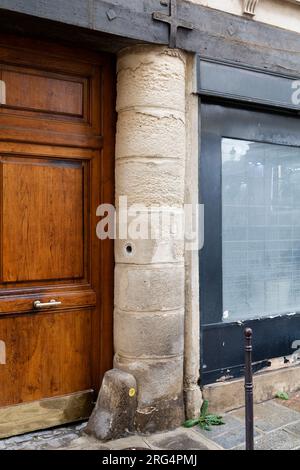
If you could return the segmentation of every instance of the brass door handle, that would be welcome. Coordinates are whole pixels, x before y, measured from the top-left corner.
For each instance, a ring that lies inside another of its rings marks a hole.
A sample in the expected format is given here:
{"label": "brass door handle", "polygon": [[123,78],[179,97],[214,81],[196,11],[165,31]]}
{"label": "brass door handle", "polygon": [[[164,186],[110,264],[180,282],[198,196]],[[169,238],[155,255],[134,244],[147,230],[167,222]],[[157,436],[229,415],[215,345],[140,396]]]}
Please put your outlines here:
{"label": "brass door handle", "polygon": [[34,301],[33,305],[34,307],[34,309],[38,309],[51,308],[61,305],[62,302],[52,299],[48,302],[42,302],[38,300]]}

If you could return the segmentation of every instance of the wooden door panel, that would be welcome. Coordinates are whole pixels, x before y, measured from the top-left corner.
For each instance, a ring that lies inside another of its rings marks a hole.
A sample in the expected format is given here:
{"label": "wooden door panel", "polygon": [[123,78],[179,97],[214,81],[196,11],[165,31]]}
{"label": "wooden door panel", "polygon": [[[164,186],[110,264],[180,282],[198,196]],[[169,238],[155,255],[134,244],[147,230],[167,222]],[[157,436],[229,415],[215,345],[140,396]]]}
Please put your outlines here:
{"label": "wooden door panel", "polygon": [[4,294],[0,296],[0,315],[7,315],[19,313],[24,313],[33,311],[33,304],[35,300],[39,300],[43,302],[48,302],[53,298],[62,303],[54,310],[69,310],[75,307],[92,307],[96,305],[97,301],[97,296],[95,291],[91,286],[85,285],[81,288],[75,286],[69,285],[56,285],[36,288],[8,289],[1,289]]}
{"label": "wooden door panel", "polygon": [[2,99],[2,104],[9,108],[17,110],[27,110],[74,116],[74,117],[83,118],[84,98],[84,90],[87,86],[87,80],[81,79],[66,75],[61,75],[32,69],[14,68],[2,67],[1,79],[5,86],[5,99]]}
{"label": "wooden door panel", "polygon": [[42,398],[64,395],[76,391],[92,389],[92,316],[96,312],[92,309],[81,309],[62,312],[47,312],[17,316],[0,317],[0,338],[6,343],[6,365],[0,367],[0,406],[5,406],[30,401],[38,400]]}
{"label": "wooden door panel", "polygon": [[[23,145],[23,156],[20,156],[21,144],[0,143],[0,217],[1,221],[0,240],[1,253],[0,260],[0,314],[6,314],[32,311],[35,299],[46,303],[53,299],[62,303],[56,309],[60,310],[86,306],[95,306],[97,302],[97,275],[94,282],[91,269],[91,237],[94,238],[94,232],[90,226],[90,214],[95,212],[100,196],[99,192],[92,195],[93,182],[99,174],[100,152],[88,150],[78,150],[35,145]],[[94,255],[96,261],[100,248],[96,242]]]}
{"label": "wooden door panel", "polygon": [[68,162],[61,160],[37,160],[22,158],[17,159],[8,157],[1,161],[2,171],[2,266],[2,282],[15,282],[59,279],[82,278],[84,273],[83,247],[84,243],[83,222],[84,195],[83,190],[83,168],[81,162]]}
{"label": "wooden door panel", "polygon": [[16,141],[53,144],[95,148],[101,147],[103,132],[102,110],[104,105],[104,92],[103,85],[104,77],[108,65],[104,57],[98,54],[90,55],[81,51],[75,54],[62,48],[58,48],[54,52],[48,44],[44,50],[36,51],[36,43],[29,41],[25,43],[29,46],[24,48],[24,41],[15,39],[10,46],[4,43],[0,33],[0,78],[2,82],[0,107],[1,125],[0,140],[12,140]]}
{"label": "wooden door panel", "polygon": [[[0,33],[0,78],[3,82],[0,107],[0,341],[5,344],[6,362],[0,365],[0,436],[14,434],[61,423],[86,417],[91,404],[92,393],[98,392],[104,372],[112,366],[113,253],[112,240],[99,241],[96,236],[97,206],[102,203],[113,203],[114,149],[114,64],[109,56],[71,49],[21,38],[4,38]],[[43,422],[28,419],[28,410],[34,410],[39,415],[47,406],[55,408],[55,413],[46,413]],[[9,424],[11,415],[20,424],[20,430]],[[33,303],[38,300],[45,305],[39,311]],[[53,298],[57,304],[48,304]]]}
{"label": "wooden door panel", "polygon": [[0,296],[0,315],[8,315],[25,312],[31,312],[33,309],[33,304],[35,300],[39,300],[42,302],[49,302],[53,298],[62,304],[54,310],[69,310],[75,307],[94,307],[97,302],[97,296],[95,290],[89,286],[79,289],[69,285],[63,285],[61,286],[57,286],[47,287],[43,289],[40,286],[39,288],[23,289],[21,291],[14,289],[7,289],[3,290],[4,294]]}

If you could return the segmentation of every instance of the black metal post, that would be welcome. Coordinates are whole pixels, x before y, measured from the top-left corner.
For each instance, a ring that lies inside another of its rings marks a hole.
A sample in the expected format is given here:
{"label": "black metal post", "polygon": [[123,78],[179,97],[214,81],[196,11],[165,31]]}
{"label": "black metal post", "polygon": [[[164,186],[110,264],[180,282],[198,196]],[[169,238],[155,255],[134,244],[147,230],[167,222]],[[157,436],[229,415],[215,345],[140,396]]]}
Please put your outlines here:
{"label": "black metal post", "polygon": [[245,338],[245,412],[246,434],[246,450],[254,450],[254,422],[253,399],[253,384],[252,361],[252,329],[246,328],[244,332]]}

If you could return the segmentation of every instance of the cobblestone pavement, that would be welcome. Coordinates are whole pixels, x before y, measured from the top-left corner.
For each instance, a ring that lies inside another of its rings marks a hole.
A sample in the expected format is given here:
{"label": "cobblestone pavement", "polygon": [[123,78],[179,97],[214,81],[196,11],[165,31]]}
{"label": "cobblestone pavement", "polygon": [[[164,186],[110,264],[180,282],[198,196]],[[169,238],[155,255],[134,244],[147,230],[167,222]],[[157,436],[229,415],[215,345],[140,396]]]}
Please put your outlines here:
{"label": "cobblestone pavement", "polygon": [[[134,435],[113,441],[102,443],[84,433],[85,423],[75,424],[27,434],[0,440],[0,450],[81,450],[119,450],[129,448],[162,449],[167,450],[211,450],[244,449],[245,445],[244,409],[241,409],[225,414],[224,418],[226,425],[213,427],[211,431],[205,431],[195,427],[191,429],[180,428],[174,431],[146,436]],[[255,405],[255,449],[272,449],[293,450],[300,449],[300,393],[294,395],[289,401],[274,400]]]}

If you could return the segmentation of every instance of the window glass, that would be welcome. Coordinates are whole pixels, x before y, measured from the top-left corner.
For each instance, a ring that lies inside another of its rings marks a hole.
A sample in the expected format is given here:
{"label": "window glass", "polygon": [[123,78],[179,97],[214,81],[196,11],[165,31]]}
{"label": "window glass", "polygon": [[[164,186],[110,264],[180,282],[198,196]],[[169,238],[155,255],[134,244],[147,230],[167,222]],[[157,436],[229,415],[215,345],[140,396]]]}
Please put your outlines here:
{"label": "window glass", "polygon": [[223,282],[223,321],[233,321],[300,312],[300,148],[224,138],[222,142],[222,216]]}

